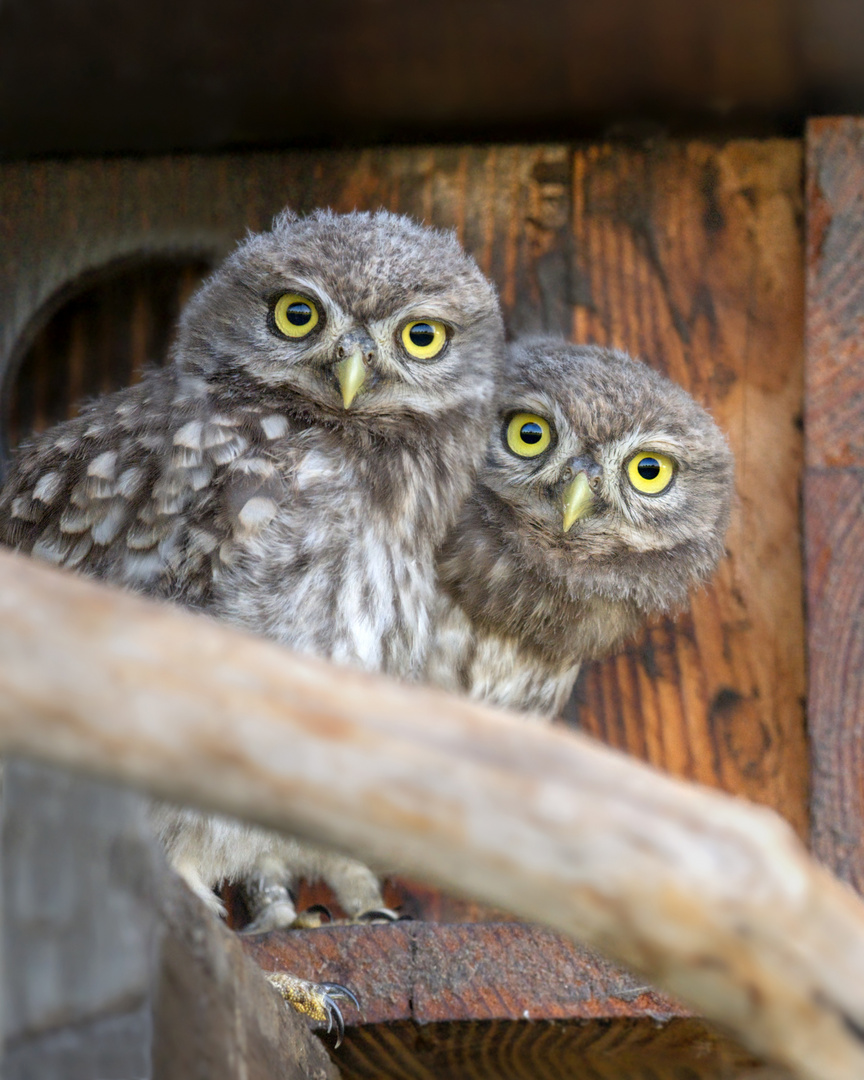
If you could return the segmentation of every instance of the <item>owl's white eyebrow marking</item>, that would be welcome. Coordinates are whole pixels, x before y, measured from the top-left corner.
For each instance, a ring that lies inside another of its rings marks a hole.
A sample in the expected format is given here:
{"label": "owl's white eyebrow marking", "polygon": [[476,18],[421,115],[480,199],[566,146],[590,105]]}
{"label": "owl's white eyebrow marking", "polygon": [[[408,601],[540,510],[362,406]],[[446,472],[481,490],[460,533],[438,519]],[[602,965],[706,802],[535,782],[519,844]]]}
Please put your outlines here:
{"label": "owl's white eyebrow marking", "polygon": [[326,310],[322,313],[326,315],[339,314],[344,314],[340,307],[319,283],[303,278],[290,278],[286,275],[278,287],[281,295],[292,292],[304,295],[319,304]]}
{"label": "owl's white eyebrow marking", "polygon": [[[630,433],[618,441],[616,448],[625,456],[637,451],[648,451],[655,450],[675,457],[683,455],[684,449],[680,443],[663,430],[640,430]],[[609,441],[614,443],[614,439]]]}
{"label": "owl's white eyebrow marking", "polygon": [[400,308],[383,319],[370,320],[369,326],[387,331],[394,326],[406,321],[420,321],[427,319],[439,321],[444,323],[456,332],[462,332],[463,325],[454,319],[451,311],[444,312],[438,308],[435,300],[425,300],[421,299],[414,300]]}

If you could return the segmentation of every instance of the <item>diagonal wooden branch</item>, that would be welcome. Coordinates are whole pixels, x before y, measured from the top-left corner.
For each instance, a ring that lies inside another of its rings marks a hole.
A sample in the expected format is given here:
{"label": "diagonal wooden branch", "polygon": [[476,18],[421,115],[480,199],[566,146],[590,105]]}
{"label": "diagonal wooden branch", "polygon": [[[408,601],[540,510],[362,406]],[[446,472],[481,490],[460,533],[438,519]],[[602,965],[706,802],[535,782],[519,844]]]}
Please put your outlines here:
{"label": "diagonal wooden branch", "polygon": [[544,728],[428,690],[404,686],[300,656],[181,611],[147,602],[0,552],[0,748],[128,782],[170,799],[217,808],[351,850],[380,866],[413,874],[540,921],[600,948],[735,1032],[745,1043],[810,1080],[852,1080],[864,1074],[864,903],[807,857],[789,828],[769,810],[671,779],[572,733]]}

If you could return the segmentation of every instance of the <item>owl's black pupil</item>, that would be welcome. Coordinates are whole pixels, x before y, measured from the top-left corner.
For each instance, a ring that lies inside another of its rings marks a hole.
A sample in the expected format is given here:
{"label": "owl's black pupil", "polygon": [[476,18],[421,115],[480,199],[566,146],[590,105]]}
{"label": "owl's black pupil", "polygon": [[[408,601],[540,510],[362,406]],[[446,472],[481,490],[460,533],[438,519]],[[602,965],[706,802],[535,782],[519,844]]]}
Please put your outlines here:
{"label": "owl's black pupil", "polygon": [[653,480],[659,475],[661,468],[660,463],[654,457],[645,457],[637,464],[637,471],[641,478],[647,481]]}
{"label": "owl's black pupil", "polygon": [[528,422],[523,425],[520,430],[520,436],[523,442],[530,445],[534,445],[541,441],[543,434],[541,426],[535,422]]}
{"label": "owl's black pupil", "polygon": [[286,315],[289,322],[296,326],[302,326],[307,324],[310,320],[312,316],[312,311],[311,306],[307,303],[298,301],[291,304],[287,307]]}
{"label": "owl's black pupil", "polygon": [[433,327],[427,323],[421,322],[412,326],[409,331],[409,335],[410,339],[415,346],[422,348],[431,345],[435,337],[435,333]]}

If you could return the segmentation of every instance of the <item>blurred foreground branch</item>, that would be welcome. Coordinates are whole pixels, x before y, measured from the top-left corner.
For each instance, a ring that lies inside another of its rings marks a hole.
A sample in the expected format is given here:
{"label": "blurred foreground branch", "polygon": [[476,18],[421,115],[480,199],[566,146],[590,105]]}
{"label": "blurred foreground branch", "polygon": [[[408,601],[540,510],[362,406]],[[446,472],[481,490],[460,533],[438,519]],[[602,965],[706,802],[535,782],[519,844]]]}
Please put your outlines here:
{"label": "blurred foreground branch", "polygon": [[864,903],[810,860],[790,829],[772,812],[668,777],[577,735],[540,726],[426,689],[408,687],[306,658],[176,609],[157,605],[0,552],[0,748],[133,784],[165,798],[212,807],[352,851],[380,867],[417,876],[547,924],[605,952],[735,1032],[747,1045],[810,1080],[858,1080],[864,1073]]}

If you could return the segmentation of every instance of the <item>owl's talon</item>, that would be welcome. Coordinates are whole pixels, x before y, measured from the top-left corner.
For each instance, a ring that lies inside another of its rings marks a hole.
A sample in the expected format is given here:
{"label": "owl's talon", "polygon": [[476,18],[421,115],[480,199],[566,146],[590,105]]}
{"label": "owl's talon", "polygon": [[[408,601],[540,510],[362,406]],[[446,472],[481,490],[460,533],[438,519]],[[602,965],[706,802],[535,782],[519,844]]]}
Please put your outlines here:
{"label": "owl's talon", "polygon": [[315,904],[297,915],[290,925],[289,929],[313,929],[321,927],[324,922],[329,923],[334,922],[332,914],[328,908],[322,904]]}
{"label": "owl's talon", "polygon": [[348,988],[336,983],[314,983],[297,977],[286,972],[265,973],[268,981],[278,990],[284,1001],[298,1012],[321,1024],[326,1021],[328,1033],[335,1028],[337,1037],[335,1045],[337,1049],[344,1037],[344,1021],[336,999],[344,999],[350,1001],[359,1011],[360,1005],[358,999]]}
{"label": "owl's talon", "polygon": [[318,903],[313,905],[312,905],[301,914],[305,915],[314,914],[319,914],[325,916],[328,923],[334,919],[329,908],[323,904]]}
{"label": "owl's talon", "polygon": [[344,1019],[334,999],[339,998],[344,998],[351,1001],[359,1011],[360,1006],[357,997],[349,990],[340,984],[323,983],[318,985],[326,990],[324,998],[328,1012],[328,1033],[335,1024],[337,1035],[334,1048],[339,1048],[344,1037]]}
{"label": "owl's talon", "polygon": [[362,924],[380,922],[393,923],[401,920],[402,918],[399,913],[390,909],[383,908],[366,911],[356,916],[354,921]]}

